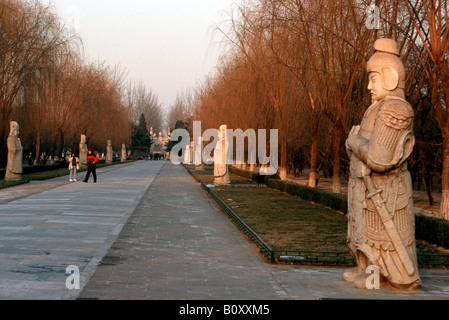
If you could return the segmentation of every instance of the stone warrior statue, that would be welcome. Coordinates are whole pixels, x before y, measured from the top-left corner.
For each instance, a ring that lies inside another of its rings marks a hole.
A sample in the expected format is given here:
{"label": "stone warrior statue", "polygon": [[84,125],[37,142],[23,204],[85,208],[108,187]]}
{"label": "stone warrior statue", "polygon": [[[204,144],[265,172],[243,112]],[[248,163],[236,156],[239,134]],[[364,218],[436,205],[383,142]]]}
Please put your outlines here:
{"label": "stone warrior statue", "polygon": [[81,140],[79,146],[79,157],[81,165],[82,168],[87,167],[88,149],[86,142],[87,140],[86,135],[81,135]]}
{"label": "stone warrior statue", "polygon": [[[195,148],[194,149],[195,159],[197,163],[193,163],[195,164],[195,170],[198,171],[203,171],[205,170],[205,166],[203,161],[202,160],[203,144],[202,137],[198,137],[197,143]],[[201,164],[197,164],[200,163],[201,161]]]}
{"label": "stone warrior statue", "polygon": [[19,132],[19,123],[12,121],[10,123],[10,133],[7,142],[8,151],[7,166],[5,176],[5,180],[10,181],[16,181],[20,180],[23,166],[22,167],[23,150],[20,139],[18,138]]}
{"label": "stone warrior statue", "polygon": [[219,129],[218,141],[214,151],[214,185],[230,185],[230,176],[228,166],[226,162],[227,157],[229,153],[229,144],[227,140],[226,134],[227,126],[223,124]]}
{"label": "stone warrior statue", "polygon": [[356,288],[366,288],[366,280],[371,274],[364,273],[369,266],[378,267],[380,274],[380,281],[396,289],[416,289],[422,284],[418,270],[415,237],[415,221],[412,184],[406,161],[412,152],[415,142],[413,131],[414,112],[411,106],[405,99],[405,68],[399,57],[396,41],[388,39],[378,39],[374,45],[375,53],[368,62],[367,69],[369,76],[369,87],[372,97],[372,105],[368,108],[360,125],[353,127],[346,142],[347,151],[351,160],[350,169],[351,176],[348,188],[348,244],[351,253],[356,260],[358,268],[345,272],[344,277],[346,281],[355,283]]}
{"label": "stone warrior statue", "polygon": [[112,144],[111,140],[107,140],[107,144],[106,151],[107,149],[106,156],[106,163],[112,163],[113,161],[113,153]]}
{"label": "stone warrior statue", "polygon": [[126,145],[124,144],[122,144],[121,155],[121,162],[126,162],[127,158],[127,156]]}

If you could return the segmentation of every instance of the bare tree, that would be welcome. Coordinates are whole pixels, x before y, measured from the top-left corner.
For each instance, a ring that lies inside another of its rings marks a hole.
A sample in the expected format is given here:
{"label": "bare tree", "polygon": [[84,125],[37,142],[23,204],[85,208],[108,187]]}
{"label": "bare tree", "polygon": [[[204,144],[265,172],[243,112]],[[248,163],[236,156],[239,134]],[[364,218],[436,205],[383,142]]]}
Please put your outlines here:
{"label": "bare tree", "polygon": [[157,96],[141,82],[137,83],[139,84],[129,85],[127,91],[126,99],[131,115],[132,122],[136,124],[141,114],[145,115],[146,122],[149,130],[151,126],[155,132],[160,132],[163,128],[163,120],[164,120],[162,108]]}
{"label": "bare tree", "polygon": [[175,101],[169,108],[167,114],[167,127],[172,130],[175,128],[176,122],[180,120],[185,123],[189,123],[192,117],[194,106],[194,99],[192,93],[178,93]]}
{"label": "bare tree", "polygon": [[[447,0],[406,0],[407,9],[414,27],[413,32],[406,34],[413,47],[418,53],[419,62],[425,71],[425,75],[429,82],[433,108],[441,130],[443,138],[443,161],[442,184],[442,197],[440,214],[444,219],[449,220],[449,116],[447,108],[449,104],[449,31],[448,27],[449,17],[448,13],[449,9],[449,5]],[[416,34],[419,38],[416,42]]]}

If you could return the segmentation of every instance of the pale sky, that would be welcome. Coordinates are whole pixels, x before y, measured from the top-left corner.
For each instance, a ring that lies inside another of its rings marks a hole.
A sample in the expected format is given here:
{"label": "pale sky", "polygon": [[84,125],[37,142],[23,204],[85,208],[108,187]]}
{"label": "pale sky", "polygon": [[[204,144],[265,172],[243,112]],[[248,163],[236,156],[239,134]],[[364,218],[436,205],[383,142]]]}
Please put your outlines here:
{"label": "pale sky", "polygon": [[215,25],[221,25],[231,5],[236,0],[42,0],[43,3],[54,3],[61,18],[75,27],[83,39],[86,58],[90,61],[101,60],[112,66],[118,65],[127,71],[127,80],[137,82],[142,81],[159,99],[164,108],[168,108],[175,100],[178,92],[182,93],[195,88],[204,81],[206,75],[211,74],[215,69],[220,48],[219,38],[214,32]]}

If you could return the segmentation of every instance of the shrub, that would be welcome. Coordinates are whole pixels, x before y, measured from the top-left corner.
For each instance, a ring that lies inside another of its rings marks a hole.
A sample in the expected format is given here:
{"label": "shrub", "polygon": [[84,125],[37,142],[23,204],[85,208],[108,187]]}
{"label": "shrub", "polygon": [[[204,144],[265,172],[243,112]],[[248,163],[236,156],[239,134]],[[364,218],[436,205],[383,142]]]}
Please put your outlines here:
{"label": "shrub", "polygon": [[430,243],[442,246],[449,249],[449,221],[423,216],[416,216],[416,231],[415,235],[417,240],[424,240]]}
{"label": "shrub", "polygon": [[243,177],[261,184],[265,184],[270,180],[276,180],[280,179],[278,175],[274,175],[270,176],[262,175],[256,172],[252,172],[247,170],[243,170],[235,168],[236,167],[229,166],[229,168],[230,172]]}
{"label": "shrub", "polygon": [[[25,166],[24,165],[22,174],[31,174],[39,172],[57,170],[63,168],[64,168],[69,165],[64,162],[57,162],[57,163],[50,165],[27,166]],[[4,177],[6,173],[6,168],[2,168],[1,170],[0,168],[0,177]]]}
{"label": "shrub", "polygon": [[299,197],[304,200],[311,201],[331,208],[335,210],[347,213],[347,197],[343,195],[327,192],[323,190],[300,185],[295,183],[278,180],[274,180],[272,179],[267,182],[267,186],[271,188],[276,189],[282,192],[285,192],[291,195]]}
{"label": "shrub", "polygon": [[[261,176],[257,173],[242,170],[231,167],[231,171],[236,174],[249,178],[251,173],[252,180],[257,181],[261,181],[269,187],[291,195],[296,196],[304,200],[314,202],[344,213],[346,214],[348,210],[348,200],[346,195],[337,194],[316,188],[312,188],[294,183],[280,180],[278,176],[272,177],[267,176],[265,177]],[[425,216],[416,216],[416,239],[420,240],[424,240],[430,243],[449,248],[449,221]]]}
{"label": "shrub", "polygon": [[0,180],[0,189],[8,188],[11,187],[20,185],[29,183],[31,181],[28,179],[23,179],[23,178],[18,181],[10,181]]}

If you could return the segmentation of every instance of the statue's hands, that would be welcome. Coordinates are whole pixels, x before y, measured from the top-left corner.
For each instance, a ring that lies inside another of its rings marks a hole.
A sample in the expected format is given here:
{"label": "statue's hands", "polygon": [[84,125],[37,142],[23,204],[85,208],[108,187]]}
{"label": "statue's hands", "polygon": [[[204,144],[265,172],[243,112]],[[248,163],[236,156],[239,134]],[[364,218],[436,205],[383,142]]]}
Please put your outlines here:
{"label": "statue's hands", "polygon": [[354,137],[358,135],[360,131],[360,126],[353,126],[350,132],[347,140],[346,141],[346,148],[348,152],[352,152],[352,150],[353,150],[351,145],[353,144],[352,142]]}
{"label": "statue's hands", "polygon": [[365,163],[361,162],[360,161],[361,167],[361,177],[369,176],[370,175],[372,171]]}
{"label": "statue's hands", "polygon": [[351,137],[355,135],[358,135],[360,131],[360,127],[358,124],[357,126],[353,126],[349,134],[349,137]]}

